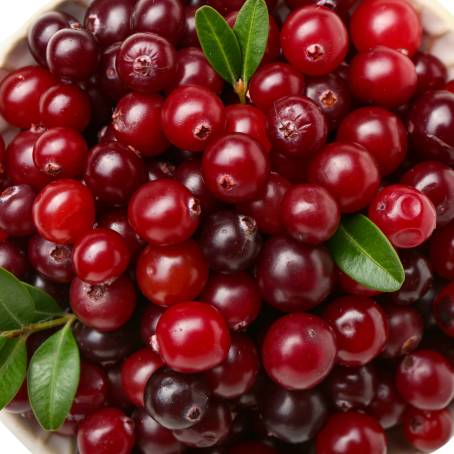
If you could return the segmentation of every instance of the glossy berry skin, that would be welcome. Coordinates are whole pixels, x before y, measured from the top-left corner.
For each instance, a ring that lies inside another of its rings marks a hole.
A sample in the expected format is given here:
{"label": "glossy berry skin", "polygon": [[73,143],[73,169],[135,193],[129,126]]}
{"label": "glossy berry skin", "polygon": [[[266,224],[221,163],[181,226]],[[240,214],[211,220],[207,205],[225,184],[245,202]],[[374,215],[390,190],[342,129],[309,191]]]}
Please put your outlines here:
{"label": "glossy berry skin", "polygon": [[447,359],[439,353],[429,350],[418,350],[405,357],[401,362],[396,373],[396,384],[399,391],[402,396],[410,405],[421,410],[440,410],[446,407],[450,403],[454,396],[454,371]]}
{"label": "glossy berry skin", "polygon": [[51,87],[41,95],[39,102],[39,110],[40,120],[43,125],[48,128],[60,127],[71,128],[82,132],[87,126],[90,120],[91,114],[91,109],[90,100],[87,94],[76,85],[66,84],[59,84]]}
{"label": "glossy berry skin", "polygon": [[228,351],[230,347],[230,337],[227,324],[218,310],[205,303],[189,302],[177,304],[167,309],[161,317],[157,325],[156,340],[161,357],[168,366],[179,372],[200,372],[217,366],[227,359]]}
{"label": "glossy berry skin", "polygon": [[316,441],[316,454],[360,454],[364,453],[373,454],[386,454],[387,450],[387,445],[385,433],[376,420],[367,415],[355,412],[350,412],[346,413],[336,413],[330,416],[327,423],[321,431],[317,434]]}
{"label": "glossy berry skin", "polygon": [[315,76],[327,74],[341,64],[347,54],[348,46],[348,36],[346,28],[339,16],[327,9],[314,6],[307,6],[292,13],[285,22],[281,32],[281,45],[284,55],[291,65],[304,74]]}
{"label": "glossy berry skin", "polygon": [[454,280],[454,222],[452,222],[447,225],[437,230],[432,237],[430,244],[430,261],[435,272],[440,276],[449,280]]}
{"label": "glossy berry skin", "polygon": [[96,43],[92,35],[86,30],[79,28],[66,28],[55,33],[49,41],[46,51],[46,57],[49,70],[58,78],[75,82],[84,81],[94,74],[98,61],[98,51]]}
{"label": "glossy berry skin", "polygon": [[214,93],[208,89],[200,86],[180,86],[171,92],[165,101],[162,110],[162,127],[165,134],[171,143],[179,148],[190,151],[203,151],[207,146],[211,142],[223,132],[225,125],[225,119],[224,106],[220,98]]}
{"label": "glossy berry skin", "polygon": [[195,16],[198,6],[184,5],[183,32],[180,41],[180,47],[200,47],[200,45],[196,31],[195,20]]}
{"label": "glossy berry skin", "polygon": [[133,354],[122,364],[121,377],[122,386],[126,395],[133,404],[138,407],[144,407],[144,396],[145,388],[150,377],[163,365],[162,361],[157,354],[153,352],[150,348],[143,348]]}
{"label": "glossy berry skin", "polygon": [[7,122],[16,127],[23,129],[29,128],[33,125],[38,125],[40,121],[39,106],[40,97],[44,93],[51,87],[57,83],[54,77],[45,69],[38,66],[27,66],[16,70],[7,75],[2,81],[0,85],[0,113]]}
{"label": "glossy berry skin", "polygon": [[307,244],[319,244],[326,241],[333,236],[337,229],[340,221],[340,212],[337,203],[329,193],[321,186],[305,184],[294,186],[288,190],[282,202],[281,211],[281,216],[285,227],[288,233],[294,238]]}
{"label": "glossy berry skin", "polygon": [[214,213],[205,220],[201,233],[199,243],[210,268],[217,271],[226,272],[230,272],[244,270],[250,267],[254,264],[260,250],[261,240],[257,227],[253,218],[230,211],[225,210]]}
{"label": "glossy berry skin", "polygon": [[381,175],[385,176],[395,171],[402,163],[405,158],[407,150],[407,132],[403,123],[396,115],[382,108],[373,106],[361,108],[354,111],[344,118],[337,133],[337,140],[347,142],[354,142],[363,146],[372,156],[375,160],[380,171]]}
{"label": "glossy berry skin", "polygon": [[369,217],[383,232],[395,247],[400,248],[413,248],[420,245],[430,237],[436,226],[436,211],[431,201],[423,194],[413,188],[402,185],[390,185],[381,190],[370,204],[368,213]]}
{"label": "glossy berry skin", "polygon": [[380,176],[376,163],[367,151],[359,145],[346,142],[334,142],[324,147],[314,158],[311,162],[308,170],[309,182],[322,186],[331,194],[338,203],[341,213],[348,213],[355,212],[364,208],[369,204],[377,191],[379,186]]}
{"label": "glossy berry skin", "polygon": [[117,330],[125,324],[131,317],[135,308],[136,302],[136,293],[133,285],[130,279],[125,276],[121,276],[112,283],[108,284],[94,285],[84,282],[78,278],[74,278],[71,284],[70,293],[70,302],[72,310],[83,323],[90,327],[103,332],[109,332]]}
{"label": "glossy berry skin", "polygon": [[249,91],[249,95],[254,105],[266,112],[271,108],[274,102],[281,98],[289,96],[299,96],[303,94],[304,90],[304,77],[296,70],[291,66],[287,64],[278,62],[262,65],[255,73],[250,82]]}
{"label": "glossy berry skin", "polygon": [[119,100],[112,117],[115,137],[124,145],[135,149],[143,156],[155,156],[165,151],[169,144],[161,129],[161,111],[163,100],[159,95],[149,95],[141,93],[130,93]]}
{"label": "glossy berry skin", "polygon": [[95,209],[93,197],[88,189],[78,181],[67,179],[61,179],[49,184],[39,193],[34,202],[33,209],[33,217],[35,225],[38,231],[45,239],[60,244],[71,244],[75,242],[83,235],[91,229],[95,219]]}
{"label": "glossy berry skin", "polygon": [[90,152],[87,163],[84,176],[84,180],[92,193],[98,200],[109,206],[122,206],[126,205],[133,194],[142,184],[146,182],[146,169],[143,161],[134,151],[129,148],[122,146],[117,142],[109,142],[111,143],[102,144],[95,146]]}
{"label": "glossy berry skin", "polygon": [[424,52],[418,52],[413,56],[413,61],[415,65],[418,78],[417,91],[418,95],[430,90],[434,90],[443,89],[448,76],[447,69],[443,62],[435,56]]}
{"label": "glossy berry skin", "polygon": [[366,51],[377,46],[383,46],[394,49],[401,52],[406,55],[412,56],[421,45],[422,37],[422,27],[417,12],[409,2],[400,0],[376,0],[373,2],[364,2],[352,13],[350,28],[352,40],[356,47],[360,51]]}
{"label": "glossy berry skin", "polygon": [[436,411],[425,411],[408,407],[403,416],[402,427],[404,436],[411,445],[419,451],[426,452],[433,452],[439,449],[449,441],[452,435],[453,420],[449,410],[445,409]]}
{"label": "glossy berry skin", "polygon": [[140,333],[142,341],[146,346],[151,347],[152,345],[152,339],[155,334],[158,321],[165,309],[163,307],[152,304],[148,304],[145,308],[141,315],[140,328]]}
{"label": "glossy berry skin", "polygon": [[[301,390],[313,388],[327,376],[333,367],[337,351],[335,334],[329,325],[322,319],[313,315],[300,313],[287,315],[279,319],[271,325],[265,337],[262,348],[263,365],[269,376],[280,385],[291,390]],[[306,361],[300,361],[303,356]]]}
{"label": "glossy berry skin", "polygon": [[164,38],[152,33],[135,33],[126,39],[121,46],[116,61],[116,67],[121,80],[132,90],[142,92],[151,93],[155,93],[167,87],[174,76],[176,57],[176,53],[174,47]]}
{"label": "glossy berry skin", "polygon": [[4,230],[8,235],[16,237],[21,236],[28,236],[32,234],[35,229],[33,221],[32,212],[33,203],[36,196],[35,192],[29,185],[18,185],[11,186],[3,190],[0,194],[0,228]]}
{"label": "glossy berry skin", "polygon": [[129,203],[128,214],[130,223],[137,233],[151,244],[162,246],[179,243],[189,238],[194,232],[198,226],[201,212],[200,202],[194,198],[188,189],[177,181],[169,179],[160,179],[143,185],[134,195]]}
{"label": "glossy berry skin", "polygon": [[353,95],[363,102],[376,104],[383,107],[392,109],[407,103],[416,91],[417,83],[417,76],[415,67],[412,61],[407,57],[398,51],[384,47],[378,47],[356,54],[351,63],[348,77]]}
{"label": "glossy berry skin", "polygon": [[324,312],[323,317],[332,327],[336,335],[338,351],[337,352],[337,363],[349,367],[357,367],[368,363],[383,351],[388,337],[388,324],[385,314],[378,304],[369,298],[356,296],[345,296],[334,300],[329,304]]}
{"label": "glossy berry skin", "polygon": [[288,96],[280,99],[273,103],[267,114],[268,128],[268,134],[274,150],[287,156],[293,158],[309,156],[319,150],[324,144],[326,140],[328,131],[327,122],[324,116],[318,107],[311,99],[301,96]]}
{"label": "glossy berry skin", "polygon": [[5,241],[0,242],[0,267],[5,269],[13,274],[20,279],[24,279],[28,271],[28,264],[24,253],[19,247],[12,243]]}
{"label": "glossy berry skin", "polygon": [[137,263],[136,275],[139,287],[143,293],[151,302],[163,306],[169,306],[176,303],[193,299],[200,294],[208,278],[208,267],[200,248],[192,239],[177,245],[163,247],[149,246],[142,252]]}
{"label": "glossy berry skin", "polygon": [[100,284],[112,282],[125,272],[130,260],[130,253],[126,243],[122,236],[113,230],[102,228],[98,228],[83,236],[74,246],[73,257],[74,268],[76,273],[80,279],[90,284]]}
{"label": "glossy berry skin", "polygon": [[451,283],[444,287],[440,292],[435,300],[432,305],[432,312],[435,318],[438,327],[447,335],[454,338],[454,284]]}
{"label": "glossy berry skin", "polygon": [[118,454],[128,454],[132,451],[134,444],[134,422],[119,410],[114,408],[105,408],[91,415],[80,424],[77,436],[77,446],[80,454],[90,454],[94,453],[103,454],[109,454],[114,451]]}

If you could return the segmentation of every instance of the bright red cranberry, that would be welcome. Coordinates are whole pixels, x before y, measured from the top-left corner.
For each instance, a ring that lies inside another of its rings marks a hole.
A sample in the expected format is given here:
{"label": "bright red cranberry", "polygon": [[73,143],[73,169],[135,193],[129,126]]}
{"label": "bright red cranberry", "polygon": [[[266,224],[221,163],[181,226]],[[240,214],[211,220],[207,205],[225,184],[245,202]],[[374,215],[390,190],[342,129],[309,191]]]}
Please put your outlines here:
{"label": "bright red cranberry", "polygon": [[449,441],[452,435],[453,419],[448,409],[433,411],[425,411],[408,407],[403,416],[402,421],[403,434],[410,444],[419,451],[426,452],[435,452]]}
{"label": "bright red cranberry", "polygon": [[410,59],[398,51],[385,47],[377,47],[360,53],[355,56],[350,65],[349,76],[350,87],[353,94],[360,100],[364,102],[372,103],[389,108],[394,108],[407,103],[415,92],[417,84],[417,76],[415,67]]}
{"label": "bright red cranberry", "polygon": [[347,116],[342,122],[337,133],[337,140],[341,141],[358,143],[368,150],[375,160],[382,175],[387,175],[395,171],[401,164],[405,158],[407,150],[407,133],[405,127],[396,115],[386,110],[379,107],[365,107],[354,111]]}
{"label": "bright red cranberry", "polygon": [[80,424],[77,436],[77,444],[80,454],[91,454],[95,453],[102,454],[110,454],[114,452],[117,454],[128,454],[132,451],[134,444],[134,422],[119,410],[112,408],[105,408],[91,415]]}
{"label": "bright red cranberry", "polygon": [[447,69],[443,62],[435,56],[428,53],[418,52],[413,56],[413,61],[415,65],[418,78],[417,93],[418,95],[430,90],[434,90],[443,89],[447,79]]}
{"label": "bright red cranberry", "polygon": [[430,237],[436,226],[436,211],[431,201],[422,193],[410,187],[402,185],[390,185],[381,190],[370,204],[368,213],[369,217],[383,232],[395,247],[400,248],[413,248],[420,245]]}
{"label": "bright red cranberry", "polygon": [[452,222],[447,225],[437,230],[432,237],[430,244],[430,262],[437,274],[446,279],[450,280],[454,280],[454,222]]}
{"label": "bright red cranberry", "polygon": [[342,291],[347,294],[361,296],[370,297],[375,296],[381,293],[381,292],[371,289],[366,287],[354,280],[346,274],[339,269],[337,269],[337,283]]}
{"label": "bright red cranberry", "polygon": [[348,46],[348,34],[344,24],[338,15],[327,9],[314,6],[309,6],[297,10],[289,16],[285,22],[281,32],[281,44],[283,52],[289,63],[303,73],[314,76],[328,74],[341,64],[347,54]]}
{"label": "bright red cranberry", "polygon": [[0,267],[5,269],[13,274],[20,279],[24,279],[28,271],[28,263],[25,256],[24,252],[20,248],[14,244],[9,242],[4,241],[0,243]]}
{"label": "bright red cranberry", "polygon": [[133,284],[129,278],[123,275],[110,284],[93,285],[83,281],[78,278],[73,279],[70,292],[70,303],[72,309],[79,319],[86,325],[103,332],[115,331],[124,325],[131,317],[135,308],[136,300],[136,293]]}
{"label": "bright red cranberry", "polygon": [[103,94],[115,101],[120,99],[127,94],[127,87],[125,86],[118,73],[116,65],[117,58],[122,42],[117,42],[104,49],[101,55],[96,76],[96,80]]}
{"label": "bright red cranberry", "polygon": [[434,351],[428,350],[419,350],[410,354],[403,359],[398,368],[396,374],[396,381],[397,387],[400,393],[405,400],[414,407],[423,410],[440,410],[446,407],[450,403],[454,396],[454,370],[446,358],[442,355]]}
{"label": "bright red cranberry", "polygon": [[103,46],[107,46],[115,42],[122,41],[130,34],[130,18],[134,5],[134,0],[94,0],[88,8],[85,14],[84,23],[85,27],[94,37],[99,44]]}
{"label": "bright red cranberry", "polygon": [[139,258],[137,265],[136,275],[139,286],[146,298],[158,305],[169,306],[176,303],[193,299],[200,294],[208,278],[208,266],[198,245],[192,239],[180,244],[166,247],[148,246],[143,252]]}
{"label": "bright red cranberry", "polygon": [[161,109],[163,101],[161,97],[157,95],[148,95],[140,93],[129,93],[119,101],[113,114],[113,125],[115,136],[119,142],[126,146],[134,148],[144,156],[152,156],[160,154],[165,151],[169,144],[161,129]]}
{"label": "bright red cranberry", "polygon": [[324,147],[311,161],[309,169],[309,182],[320,185],[328,190],[337,202],[342,213],[351,213],[365,208],[371,201],[378,189],[380,178],[376,163],[367,151],[361,146],[353,143],[341,142],[335,142]]}
{"label": "bright red cranberry", "polygon": [[195,16],[198,6],[184,5],[183,32],[179,43],[181,48],[188,47],[199,47],[200,45],[197,34],[196,30],[195,21]]}
{"label": "bright red cranberry", "polygon": [[67,245],[56,244],[45,239],[38,235],[35,235],[29,239],[28,248],[28,259],[33,267],[40,273],[52,281],[62,283],[70,283],[74,275],[72,259],[72,247]]}
{"label": "bright red cranberry", "polygon": [[152,346],[152,339],[155,334],[158,321],[165,309],[163,307],[152,304],[148,304],[145,309],[141,315],[140,330],[141,339],[144,344],[150,347]]}
{"label": "bright red cranberry", "polygon": [[173,79],[175,69],[176,55],[174,47],[164,38],[155,34],[149,33],[135,33],[127,38],[121,46],[116,61],[117,70],[121,80],[132,90],[150,93],[155,93],[167,87]]}
{"label": "bright red cranberry", "polygon": [[[280,318],[270,326],[263,343],[262,350],[263,364],[269,376],[280,385],[290,390],[302,390],[312,388],[323,380],[329,373],[333,367],[336,356],[336,339],[333,331],[329,325],[319,317],[303,313],[299,314],[291,314]],[[306,358],[302,362],[301,358]]]}
{"label": "bright red cranberry", "polygon": [[138,407],[144,407],[144,394],[147,383],[152,374],[162,366],[162,361],[157,354],[153,352],[150,348],[144,348],[139,350],[129,357],[122,365],[121,377],[122,385],[126,394],[133,404]]}
{"label": "bright red cranberry", "polygon": [[446,334],[451,337],[454,337],[454,282],[446,286],[441,290],[436,299],[432,305],[432,312],[435,318],[438,327]]}
{"label": "bright red cranberry", "polygon": [[318,151],[324,144],[326,140],[328,131],[326,119],[316,104],[308,98],[300,96],[289,96],[280,99],[274,103],[267,113],[268,129],[268,133],[274,150],[287,156],[295,158],[300,157],[306,157]]}
{"label": "bright red cranberry", "polygon": [[16,237],[19,236],[29,236],[35,231],[32,214],[32,208],[36,195],[35,191],[29,185],[18,185],[16,186],[11,186],[3,190],[0,194],[0,228],[4,230],[8,235]]}
{"label": "bright red cranberry", "polygon": [[72,128],[79,131],[83,131],[89,123],[91,115],[91,107],[90,100],[86,93],[76,85],[66,84],[60,84],[51,87],[41,95],[39,102],[39,107],[40,121],[45,127],[50,128],[59,127]]}
{"label": "bright red cranberry", "polygon": [[336,335],[338,351],[337,354],[337,362],[348,367],[354,367],[363,365],[368,363],[383,351],[388,337],[388,323],[385,314],[378,304],[369,298],[357,296],[345,296],[334,300],[328,305],[324,313],[324,318],[331,325],[334,330]]}
{"label": "bright red cranberry", "polygon": [[277,62],[267,64],[259,68],[250,81],[249,91],[249,95],[252,101],[257,107],[266,112],[271,108],[274,102],[281,98],[288,96],[299,96],[303,94],[304,90],[304,79],[302,75],[291,66],[284,63]]}
{"label": "bright red cranberry", "polygon": [[324,427],[318,434],[316,440],[316,450],[317,454],[386,454],[387,450],[386,436],[383,430],[375,419],[365,414],[354,412],[349,412],[345,413],[336,413],[331,415],[327,423]]}
{"label": "bright red cranberry", "polygon": [[98,61],[98,50],[96,42],[89,31],[75,27],[62,29],[55,33],[49,41],[46,51],[46,57],[48,66],[51,72],[57,77],[63,80],[76,81],[84,81],[94,74]]}
{"label": "bright red cranberry", "polygon": [[40,123],[39,104],[41,95],[46,92],[49,88],[56,84],[54,77],[45,69],[38,66],[28,66],[16,70],[7,75],[2,81],[0,85],[0,112],[6,121],[12,125],[22,129],[29,128]]}
{"label": "bright red cranberry", "polygon": [[294,238],[308,244],[318,244],[326,241],[333,236],[337,229],[340,221],[340,213],[338,205],[331,195],[321,186],[305,184],[294,186],[288,190],[282,202],[281,209],[281,217],[284,225],[288,233]]}
{"label": "bright red cranberry", "polygon": [[205,303],[189,302],[174,305],[166,310],[158,322],[156,334],[156,340],[160,355],[168,366],[179,372],[198,372],[210,369],[220,364],[226,360],[230,346],[230,337],[227,325],[220,312],[212,306]]}
{"label": "bright red cranberry", "polygon": [[162,110],[162,126],[165,133],[170,142],[179,148],[191,151],[203,151],[209,143],[223,132],[225,125],[225,120],[224,105],[218,96],[206,88],[199,86],[181,86],[172,91],[164,103]]}
{"label": "bright red cranberry", "polygon": [[376,0],[372,2],[363,2],[354,12],[351,18],[350,29],[353,42],[359,51],[366,51],[377,46],[383,46],[394,49],[401,52],[406,55],[412,56],[421,45],[422,37],[422,28],[418,14],[410,2],[399,0]]}

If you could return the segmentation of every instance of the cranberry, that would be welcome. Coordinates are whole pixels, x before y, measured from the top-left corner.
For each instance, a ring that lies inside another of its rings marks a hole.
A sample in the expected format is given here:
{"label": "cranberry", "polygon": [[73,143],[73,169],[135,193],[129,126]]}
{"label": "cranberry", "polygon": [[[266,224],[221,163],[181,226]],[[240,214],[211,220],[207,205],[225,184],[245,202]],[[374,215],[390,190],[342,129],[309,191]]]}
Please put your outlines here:
{"label": "cranberry", "polygon": [[371,297],[380,294],[380,292],[366,287],[354,280],[346,274],[339,269],[337,269],[337,283],[341,290],[345,293],[352,295]]}
{"label": "cranberry", "polygon": [[152,346],[152,341],[153,337],[156,333],[156,329],[158,321],[165,309],[161,307],[154,304],[148,304],[145,309],[141,315],[140,332],[141,338],[143,343],[150,347]]}
{"label": "cranberry", "polygon": [[454,222],[452,222],[447,225],[437,230],[433,236],[430,243],[430,262],[437,274],[446,279],[450,280],[454,280]]}
{"label": "cranberry", "polygon": [[324,144],[326,140],[328,131],[326,119],[318,107],[311,99],[300,96],[288,96],[275,101],[269,110],[267,116],[269,137],[275,150],[287,156],[296,158],[311,155],[320,149]]}
{"label": "cranberry", "polygon": [[296,184],[304,182],[307,182],[307,166],[308,162],[307,158],[303,157],[293,158],[295,157],[289,157],[283,154],[272,151],[270,154],[271,165],[271,169],[290,182]]}
{"label": "cranberry", "polygon": [[365,102],[377,104],[384,107],[395,108],[408,102],[415,92],[417,84],[417,76],[415,67],[410,59],[398,51],[385,47],[377,47],[357,54],[351,62],[349,73],[349,80],[352,93],[360,100]]}
{"label": "cranberry", "polygon": [[400,393],[405,400],[414,407],[423,410],[440,410],[446,407],[454,397],[454,371],[447,359],[442,355],[434,351],[428,350],[419,350],[410,354],[403,359],[398,368],[396,374],[396,381],[397,387]]}
{"label": "cranberry", "polygon": [[195,16],[198,6],[184,5],[183,32],[179,43],[181,47],[199,47],[200,45],[197,34],[196,30],[195,21]]}
{"label": "cranberry", "polygon": [[381,190],[370,204],[368,214],[370,218],[383,232],[395,247],[402,248],[413,248],[420,245],[430,237],[436,226],[436,212],[432,203],[425,195],[414,189],[403,185],[390,185]]}
{"label": "cranberry", "polygon": [[36,194],[30,186],[26,185],[18,185],[16,186],[11,186],[3,190],[0,195],[0,226],[8,235],[15,236],[29,236],[35,231],[32,214],[32,207]]}
{"label": "cranberry", "polygon": [[87,94],[76,85],[66,84],[60,84],[51,87],[41,95],[39,102],[39,108],[40,120],[43,125],[48,128],[60,127],[71,128],[79,131],[83,131],[89,123],[91,115],[91,107],[90,100]]}
{"label": "cranberry", "polygon": [[[109,383],[109,387],[108,404],[120,409],[129,413],[132,407],[131,403],[126,394],[123,387],[121,374],[122,366],[120,362],[115,364],[109,364],[104,366],[107,372]],[[128,353],[124,356],[127,357]]]}
{"label": "cranberry", "polygon": [[28,281],[31,285],[49,294],[58,302],[60,306],[67,307],[68,293],[69,289],[68,289],[67,285],[58,283],[53,281],[46,277],[36,273]]}
{"label": "cranberry", "polygon": [[77,436],[77,446],[80,454],[90,454],[94,453],[103,454],[109,454],[113,452],[120,454],[130,454],[134,445],[134,424],[132,420],[124,415],[121,411],[114,408],[105,408],[91,415],[80,424]]}
{"label": "cranberry", "polygon": [[189,240],[180,244],[166,247],[149,246],[144,250],[139,258],[137,265],[136,275],[139,286],[145,296],[154,303],[164,306],[169,306],[178,302],[191,300],[200,294],[208,278],[208,268],[200,248],[194,241]]}
{"label": "cranberry", "polygon": [[447,75],[448,75],[446,66],[436,56],[422,52],[418,52],[413,56],[413,61],[415,65],[418,78],[417,93],[418,95],[430,90],[434,90],[443,89],[447,79]]}
{"label": "cranberry", "polygon": [[446,286],[441,290],[436,299],[432,305],[432,312],[435,318],[438,327],[446,334],[451,337],[454,337],[454,284],[452,283]]}
{"label": "cranberry", "polygon": [[104,49],[101,55],[96,76],[96,80],[103,94],[115,101],[118,100],[127,94],[127,90],[118,73],[116,63],[118,54],[122,43],[121,42],[117,42]]}
{"label": "cranberry", "polygon": [[347,116],[342,122],[337,133],[337,140],[342,141],[358,143],[368,150],[375,160],[382,175],[387,175],[393,173],[402,163],[405,158],[407,150],[407,133],[405,127],[396,115],[386,110],[379,107],[365,107],[354,111]]}
{"label": "cranberry", "polygon": [[328,190],[337,202],[342,213],[351,213],[366,207],[371,201],[378,189],[380,178],[376,163],[367,151],[362,147],[353,143],[341,142],[335,142],[324,147],[311,161],[309,169],[309,182],[320,185]]}
{"label": "cranberry", "polygon": [[144,156],[154,156],[160,154],[165,151],[169,144],[161,129],[161,109],[163,101],[161,97],[157,95],[148,95],[140,93],[129,93],[119,101],[113,114],[113,123],[114,133],[117,140],[126,146],[132,147]]}
{"label": "cranberry", "polygon": [[308,6],[297,10],[288,17],[283,26],[281,33],[281,44],[284,55],[293,66],[303,73],[314,76],[328,74],[341,64],[347,54],[348,46],[348,33],[340,17],[327,9],[314,6]]}
{"label": "cranberry", "polygon": [[135,33],[127,38],[122,44],[116,60],[116,66],[120,78],[131,90],[152,93],[157,92],[167,87],[173,78],[175,69],[176,55],[174,47],[163,37],[150,33]]}
{"label": "cranberry", "polygon": [[51,183],[44,188],[38,195],[35,200],[33,208],[33,217],[35,225],[38,231],[45,239],[61,244],[72,244],[92,228],[94,222],[95,210],[93,198],[89,190],[77,180],[63,179]]}
{"label": "cranberry", "polygon": [[345,296],[334,300],[329,304],[325,310],[324,315],[325,320],[330,323],[336,334],[338,351],[337,354],[337,362],[348,367],[357,367],[368,363],[383,351],[388,337],[388,323],[385,314],[378,304],[369,298],[357,296]]}
{"label": "cranberry", "polygon": [[285,0],[286,5],[291,9],[296,9],[302,6],[315,4],[319,6],[323,6],[331,9],[341,15],[342,14],[346,13],[349,8],[354,4],[355,0]]}
{"label": "cranberry", "polygon": [[336,413],[331,415],[326,425],[318,434],[316,440],[316,454],[361,454],[365,453],[372,454],[385,454],[387,451],[387,446],[385,433],[376,420],[367,415],[355,412],[350,412],[346,413]]}
{"label": "cranberry", "polygon": [[26,276],[28,269],[28,265],[27,261],[23,252],[19,247],[14,244],[9,242],[4,241],[0,243],[0,267],[5,269],[15,275],[17,278],[22,279]]}
{"label": "cranberry", "polygon": [[39,103],[41,95],[46,92],[49,88],[56,84],[54,77],[45,69],[37,66],[28,66],[16,70],[7,75],[2,81],[0,85],[0,112],[6,121],[14,126],[24,129],[40,123]]}
{"label": "cranberry", "polygon": [[175,174],[176,167],[173,163],[168,160],[161,160],[149,159],[147,162],[148,181],[153,181],[164,178],[174,178]]}

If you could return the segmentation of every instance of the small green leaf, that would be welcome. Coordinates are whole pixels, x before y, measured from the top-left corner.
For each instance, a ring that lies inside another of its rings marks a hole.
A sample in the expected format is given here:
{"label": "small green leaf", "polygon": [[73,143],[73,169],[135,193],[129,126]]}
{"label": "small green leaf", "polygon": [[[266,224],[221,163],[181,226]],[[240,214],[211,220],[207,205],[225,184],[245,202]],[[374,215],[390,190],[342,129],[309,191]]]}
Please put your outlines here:
{"label": "small green leaf", "polygon": [[384,292],[393,292],[400,289],[405,279],[404,270],[397,253],[387,238],[375,224],[364,215],[357,214],[344,218],[337,232],[329,242],[329,247],[334,260],[340,269],[353,279],[368,288]]}
{"label": "small green leaf", "polygon": [[234,31],[238,39],[242,53],[243,59],[241,78],[246,86],[260,64],[263,58],[267,44],[269,32],[269,15],[267,6],[265,0],[249,0],[244,3],[239,13],[234,27]]}
{"label": "small green leaf", "polygon": [[34,413],[38,421],[45,430],[56,430],[62,425],[71,408],[77,389],[80,377],[80,357],[78,347],[71,329],[70,322],[59,331],[47,339],[35,352],[30,363],[28,373],[28,390],[30,402]]}
{"label": "small green leaf", "polygon": [[14,275],[0,267],[0,332],[8,330],[20,329],[33,321],[34,313],[34,303],[28,292]]}
{"label": "small green leaf", "polygon": [[33,300],[35,304],[35,315],[34,322],[46,321],[62,315],[65,313],[52,296],[40,289],[31,285],[26,283],[22,283],[25,287],[29,293]]}
{"label": "small green leaf", "polygon": [[16,395],[23,383],[26,373],[27,362],[26,337],[18,337],[20,338],[9,339],[7,340],[3,338],[3,345],[0,351],[0,409],[2,409],[11,402],[11,401]]}
{"label": "small green leaf", "polygon": [[239,44],[235,34],[226,21],[216,10],[208,6],[203,6],[197,10],[195,18],[196,29],[200,44],[207,59],[215,70],[228,82],[234,86],[240,77],[242,64],[241,52]]}

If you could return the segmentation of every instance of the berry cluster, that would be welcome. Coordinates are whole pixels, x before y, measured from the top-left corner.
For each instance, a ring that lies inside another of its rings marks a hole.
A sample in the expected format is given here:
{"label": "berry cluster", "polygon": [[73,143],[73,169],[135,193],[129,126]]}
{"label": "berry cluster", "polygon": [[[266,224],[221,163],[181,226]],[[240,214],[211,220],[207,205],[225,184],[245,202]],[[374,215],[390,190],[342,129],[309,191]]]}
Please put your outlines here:
{"label": "berry cluster", "polygon": [[[234,454],[284,454],[312,449],[317,454],[385,454],[389,445],[384,431],[400,425],[399,433],[416,449],[431,453],[449,440],[454,422],[447,408],[454,397],[454,221],[454,83],[447,84],[447,70],[440,60],[421,51],[422,29],[418,15],[406,0],[267,0],[271,25],[264,59],[248,85],[247,104],[240,104],[204,56],[195,30],[197,8],[209,3],[233,26],[244,0],[93,0],[81,22],[63,12],[44,13],[28,31],[28,48],[38,64],[14,70],[0,84],[0,111],[5,120],[20,131],[0,151],[0,266],[51,294],[79,318],[74,330],[83,358],[79,388],[71,412],[58,433],[76,437],[80,454],[179,454],[186,452]],[[402,289],[390,295],[365,287],[337,268],[325,243],[337,232],[342,216],[365,211],[398,251],[406,275]],[[25,384],[6,409],[32,418]],[[50,332],[28,338],[35,350]]]}

